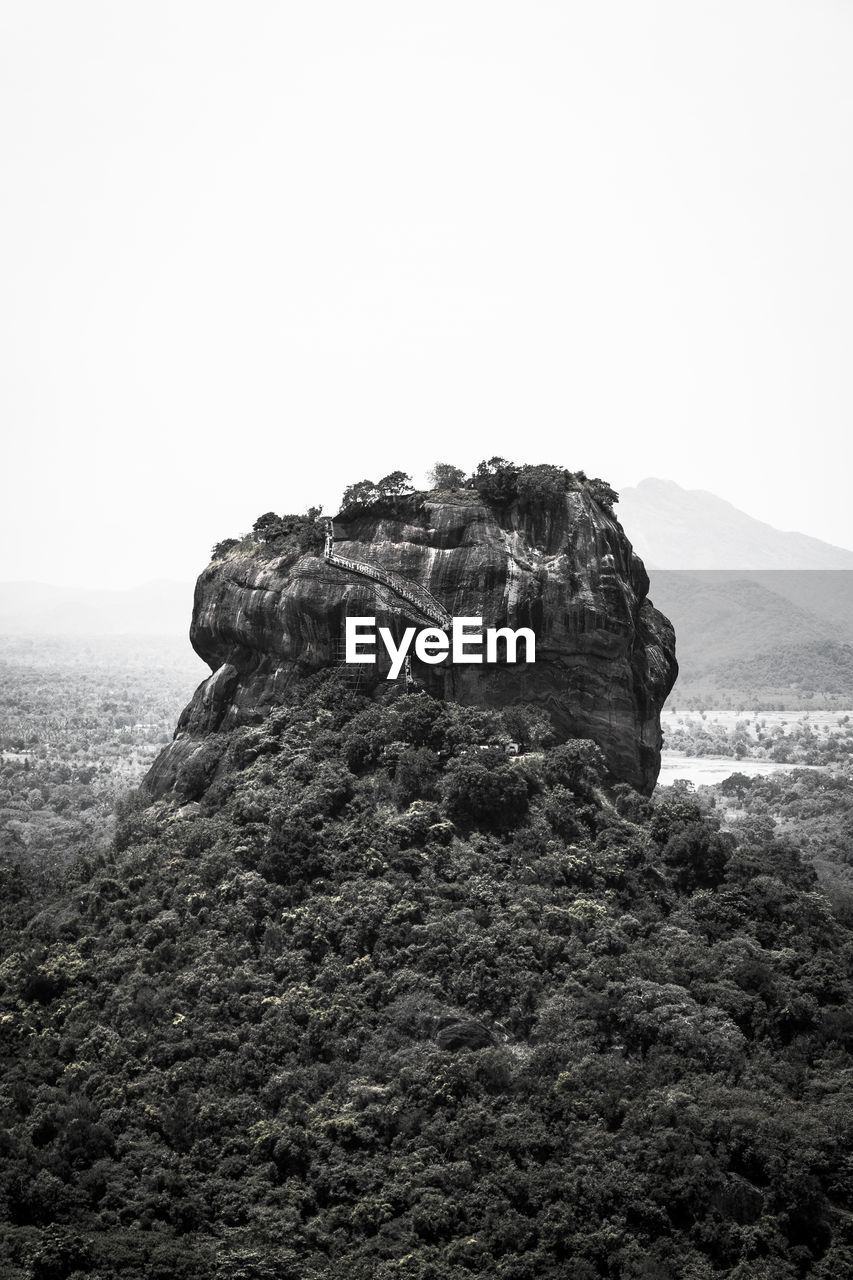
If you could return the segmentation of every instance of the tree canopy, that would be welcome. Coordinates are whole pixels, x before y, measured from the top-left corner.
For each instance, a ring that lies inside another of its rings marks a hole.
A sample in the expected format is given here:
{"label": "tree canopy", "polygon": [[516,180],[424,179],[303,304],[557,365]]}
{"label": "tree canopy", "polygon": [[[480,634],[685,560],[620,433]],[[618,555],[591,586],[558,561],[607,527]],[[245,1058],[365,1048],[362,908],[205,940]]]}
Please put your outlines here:
{"label": "tree canopy", "polygon": [[453,491],[462,487],[466,477],[463,470],[449,463],[436,462],[428,474],[428,479],[433,488],[437,490]]}
{"label": "tree canopy", "polygon": [[849,1013],[851,940],[792,845],[756,832],[736,841],[688,794],[645,798],[609,783],[598,748],[574,740],[511,759],[500,749],[511,727],[500,713],[400,693],[377,703],[352,694],[331,671],[305,682],[260,724],[206,740],[210,767],[188,780],[196,798],[187,808],[126,802],[111,848],[87,851],[54,889],[28,901],[21,886],[1,941],[0,994],[6,1039],[0,1257],[13,1280],[167,1280],[322,1280],[625,1277],[833,1280],[851,1273],[852,1020]]}
{"label": "tree canopy", "polygon": [[341,501],[341,511],[345,512],[364,508],[390,500],[414,492],[410,476],[400,470],[396,470],[381,478],[377,483],[367,478],[347,487],[344,491]]}

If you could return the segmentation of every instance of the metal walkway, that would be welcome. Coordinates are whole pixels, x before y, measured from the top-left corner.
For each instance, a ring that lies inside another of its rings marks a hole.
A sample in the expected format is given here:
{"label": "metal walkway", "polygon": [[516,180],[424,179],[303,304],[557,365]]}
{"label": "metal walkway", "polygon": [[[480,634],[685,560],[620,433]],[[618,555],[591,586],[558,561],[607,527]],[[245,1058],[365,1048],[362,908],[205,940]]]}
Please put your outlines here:
{"label": "metal walkway", "polygon": [[383,584],[414,607],[442,630],[446,630],[451,624],[453,618],[434,596],[425,588],[391,571],[345,557],[335,552],[333,546],[334,538],[331,521],[327,521],[326,526],[324,557],[327,562],[340,568]]}

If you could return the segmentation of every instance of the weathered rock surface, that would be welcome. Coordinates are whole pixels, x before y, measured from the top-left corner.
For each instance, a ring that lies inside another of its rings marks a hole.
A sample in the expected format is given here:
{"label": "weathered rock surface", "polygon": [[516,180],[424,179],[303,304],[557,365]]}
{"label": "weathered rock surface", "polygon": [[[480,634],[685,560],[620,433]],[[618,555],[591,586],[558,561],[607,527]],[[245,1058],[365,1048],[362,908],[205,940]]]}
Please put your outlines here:
{"label": "weathered rock surface", "polygon": [[[613,776],[649,793],[654,786],[660,765],[660,710],[677,674],[672,626],[647,600],[648,578],[617,520],[579,490],[527,510],[517,502],[497,510],[467,491],[435,502],[416,495],[398,501],[395,511],[335,521],[335,552],[383,568],[425,587],[455,617],[483,617],[485,627],[531,627],[537,636],[535,663],[427,666],[412,660],[414,679],[432,693],[470,704],[499,707],[520,701],[546,707],[560,736],[591,738],[602,748]],[[344,618],[369,615],[399,636],[405,626],[426,627],[430,622],[391,588],[328,563],[321,553],[279,556],[237,553],[208,565],[197,581],[191,632],[192,645],[213,670],[179,720],[174,742],[155,761],[146,781],[150,795],[162,795],[171,789],[181,766],[199,752],[207,735],[261,720],[283,698],[292,683],[341,660]],[[358,668],[364,677],[384,677],[382,645],[378,665]]]}

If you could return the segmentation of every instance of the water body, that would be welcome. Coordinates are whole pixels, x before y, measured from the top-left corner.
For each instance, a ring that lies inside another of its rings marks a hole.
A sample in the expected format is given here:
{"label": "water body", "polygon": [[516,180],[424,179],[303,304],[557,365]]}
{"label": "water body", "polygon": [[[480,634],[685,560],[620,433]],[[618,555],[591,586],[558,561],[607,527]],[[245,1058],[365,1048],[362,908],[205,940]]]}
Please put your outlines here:
{"label": "water body", "polygon": [[720,782],[734,773],[740,773],[749,777],[763,776],[805,768],[821,770],[824,766],[808,766],[792,763],[783,763],[759,759],[738,759],[733,757],[713,756],[695,757],[672,751],[663,751],[658,786],[669,786],[678,779],[687,779],[695,785],[712,785]]}

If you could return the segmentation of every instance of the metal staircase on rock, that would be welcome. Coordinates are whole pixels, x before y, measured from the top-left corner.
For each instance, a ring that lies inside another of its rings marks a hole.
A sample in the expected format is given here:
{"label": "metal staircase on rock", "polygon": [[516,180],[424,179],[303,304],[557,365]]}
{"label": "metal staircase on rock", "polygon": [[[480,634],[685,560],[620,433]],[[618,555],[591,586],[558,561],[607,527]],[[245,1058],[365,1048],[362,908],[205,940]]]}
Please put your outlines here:
{"label": "metal staircase on rock", "polygon": [[435,597],[425,588],[391,571],[343,556],[334,551],[333,543],[334,537],[330,521],[326,525],[324,557],[327,562],[340,568],[383,584],[414,607],[442,630],[446,630],[451,624],[452,620],[451,616]]}

